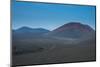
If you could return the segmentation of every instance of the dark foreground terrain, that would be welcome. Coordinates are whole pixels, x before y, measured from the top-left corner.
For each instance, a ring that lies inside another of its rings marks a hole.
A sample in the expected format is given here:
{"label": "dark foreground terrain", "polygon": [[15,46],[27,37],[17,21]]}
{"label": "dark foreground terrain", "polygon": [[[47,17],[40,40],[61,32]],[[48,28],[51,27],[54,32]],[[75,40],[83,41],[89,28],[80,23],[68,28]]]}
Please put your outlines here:
{"label": "dark foreground terrain", "polygon": [[[67,40],[47,39],[35,39],[31,40],[24,40],[20,41],[22,40],[17,41],[17,45],[16,43],[17,46],[19,42],[20,44],[16,49],[18,51],[12,50],[16,52],[13,53],[13,59],[12,57],[13,64],[14,66],[25,65],[34,64],[32,65],[37,64],[43,64],[54,63],[67,62],[71,62],[86,61],[94,61],[96,60],[96,56],[95,51],[96,53],[95,49],[96,51],[95,46],[96,48],[95,44],[95,40],[91,39],[93,40],[87,40],[81,41],[79,42],[75,40],[71,40],[71,42]],[[22,50],[21,46],[22,47],[24,48]],[[20,48],[18,48],[19,46]]]}

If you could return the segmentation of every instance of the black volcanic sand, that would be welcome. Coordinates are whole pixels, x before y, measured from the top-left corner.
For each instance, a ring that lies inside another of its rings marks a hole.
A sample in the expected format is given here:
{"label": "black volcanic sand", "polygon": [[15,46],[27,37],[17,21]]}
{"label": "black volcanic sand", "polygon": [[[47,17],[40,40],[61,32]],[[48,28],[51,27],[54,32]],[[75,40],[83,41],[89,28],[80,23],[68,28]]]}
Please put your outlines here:
{"label": "black volcanic sand", "polygon": [[71,42],[66,40],[46,39],[34,39],[30,40],[31,39],[27,40],[24,40],[20,41],[22,40],[17,41],[17,44],[16,43],[15,40],[13,44],[15,44],[17,45],[21,42],[22,45],[20,46],[24,47],[28,47],[24,45],[26,44],[29,45],[37,45],[42,48],[44,49],[36,52],[33,51],[33,52],[18,54],[13,54],[12,62],[14,63],[11,63],[15,66],[25,65],[34,64],[32,65],[43,64],[54,63],[67,62],[71,62],[86,61],[95,61],[96,59],[96,46],[94,38],[93,40],[80,41],[80,42],[75,41],[71,41]]}

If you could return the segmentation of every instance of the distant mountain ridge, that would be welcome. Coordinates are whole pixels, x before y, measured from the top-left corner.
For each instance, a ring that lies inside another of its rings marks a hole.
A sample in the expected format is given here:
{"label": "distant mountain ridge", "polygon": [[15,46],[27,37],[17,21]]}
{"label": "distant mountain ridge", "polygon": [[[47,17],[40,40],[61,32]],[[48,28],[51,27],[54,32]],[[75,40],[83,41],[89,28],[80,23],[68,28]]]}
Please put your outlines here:
{"label": "distant mountain ridge", "polygon": [[17,38],[15,39],[20,38],[18,39],[23,38],[29,38],[40,37],[44,34],[49,32],[51,31],[41,28],[35,28],[25,27],[21,27],[21,28],[14,30],[13,31],[13,37]]}
{"label": "distant mountain ridge", "polygon": [[18,37],[19,36],[23,38],[24,37],[29,37],[27,38],[36,37],[42,37],[40,36],[44,37],[42,36],[53,37],[57,37],[72,38],[78,38],[85,37],[83,38],[88,37],[89,37],[95,34],[95,31],[88,25],[82,24],[78,22],[72,22],[65,24],[57,28],[52,31],[47,30],[42,28],[33,28],[25,27],[25,26],[13,31],[15,37],[16,35]]}
{"label": "distant mountain ridge", "polygon": [[35,32],[33,33],[38,32],[46,32],[50,31],[42,28],[32,28],[24,26],[25,27],[22,27],[14,31],[21,32]]}

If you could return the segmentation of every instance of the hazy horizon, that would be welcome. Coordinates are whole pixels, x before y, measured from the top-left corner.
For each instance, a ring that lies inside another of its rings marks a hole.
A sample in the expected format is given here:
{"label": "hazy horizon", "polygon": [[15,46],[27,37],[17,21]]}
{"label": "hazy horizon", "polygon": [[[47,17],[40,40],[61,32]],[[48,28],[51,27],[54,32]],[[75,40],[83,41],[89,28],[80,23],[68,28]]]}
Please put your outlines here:
{"label": "hazy horizon", "polygon": [[[51,31],[56,29],[60,27],[57,27],[57,28],[50,30],[45,28],[39,27],[35,28],[27,26],[22,26],[20,27],[12,30],[16,30],[19,29],[23,27],[25,27],[33,29],[39,29],[40,28],[45,29]],[[94,31],[96,29],[94,29],[90,26]],[[65,24],[61,25],[62,26]],[[85,25],[87,24],[82,24]],[[89,26],[89,25],[88,24],[88,26]]]}
{"label": "hazy horizon", "polygon": [[89,25],[91,27],[95,30],[95,22],[96,24],[95,20],[96,22],[95,15],[95,6],[87,6],[77,5],[65,4],[67,5],[59,4],[50,4],[42,3],[26,2],[15,2],[17,3],[13,2],[15,3],[11,5],[13,5],[12,8],[12,24],[13,22],[12,27],[13,29],[17,29],[21,27],[26,26],[32,28],[43,28],[49,30],[53,30],[67,23],[72,22],[79,22],[83,24]]}

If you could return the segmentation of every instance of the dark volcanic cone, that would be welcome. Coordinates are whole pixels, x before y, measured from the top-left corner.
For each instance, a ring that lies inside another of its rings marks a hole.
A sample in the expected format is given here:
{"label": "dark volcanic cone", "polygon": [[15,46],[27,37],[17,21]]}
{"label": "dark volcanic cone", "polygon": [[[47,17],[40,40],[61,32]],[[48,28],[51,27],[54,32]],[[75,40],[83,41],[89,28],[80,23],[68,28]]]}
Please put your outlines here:
{"label": "dark volcanic cone", "polygon": [[90,26],[79,23],[75,22],[71,22],[71,23],[64,24],[64,25],[48,33],[47,35],[52,36],[62,37],[75,38],[79,38],[90,35],[94,34],[95,32]]}

